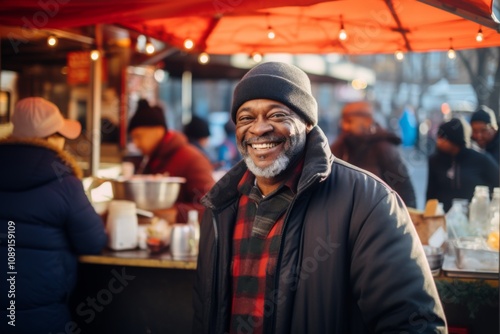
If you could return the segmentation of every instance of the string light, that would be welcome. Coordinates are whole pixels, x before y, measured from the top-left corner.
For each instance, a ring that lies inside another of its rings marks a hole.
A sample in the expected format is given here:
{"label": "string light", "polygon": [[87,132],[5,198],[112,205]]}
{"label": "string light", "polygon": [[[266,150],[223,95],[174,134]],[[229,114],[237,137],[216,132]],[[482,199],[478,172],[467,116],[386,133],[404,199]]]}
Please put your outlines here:
{"label": "string light", "polygon": [[403,61],[404,59],[404,53],[400,50],[398,49],[395,53],[394,55],[396,59],[397,60],[399,61]]}
{"label": "string light", "polygon": [[263,58],[261,54],[256,52],[257,53],[253,53],[251,57],[254,62],[259,63],[261,62]]}
{"label": "string light", "polygon": [[210,59],[209,55],[205,52],[203,52],[199,55],[198,60],[198,62],[201,64],[206,64],[208,63]]}
{"label": "string light", "polygon": [[194,46],[194,42],[190,39],[189,38],[184,41],[184,47],[189,50],[193,48]]}
{"label": "string light", "polygon": [[100,52],[97,50],[92,50],[90,54],[90,58],[94,61],[98,60],[100,56]]}
{"label": "string light", "polygon": [[147,54],[153,54],[155,52],[155,48],[153,43],[149,40],[148,41],[145,46],[145,50]]}
{"label": "string light", "polygon": [[49,36],[47,40],[47,44],[52,47],[56,46],[58,42],[58,40],[56,36],[52,35],[50,36]]}
{"label": "string light", "polygon": [[478,42],[482,42],[484,38],[483,33],[481,27],[480,27],[476,36],[476,41]]}
{"label": "string light", "polygon": [[272,26],[268,26],[268,31],[267,35],[268,39],[272,40],[275,39],[276,35],[272,28],[270,27]]}
{"label": "string light", "polygon": [[456,53],[452,45],[452,40],[450,37],[450,48],[447,53],[449,59],[455,59],[456,57]]}
{"label": "string light", "polygon": [[344,25],[342,16],[341,14],[340,19],[341,24],[338,36],[341,41],[343,41],[347,40],[348,36],[344,28]]}

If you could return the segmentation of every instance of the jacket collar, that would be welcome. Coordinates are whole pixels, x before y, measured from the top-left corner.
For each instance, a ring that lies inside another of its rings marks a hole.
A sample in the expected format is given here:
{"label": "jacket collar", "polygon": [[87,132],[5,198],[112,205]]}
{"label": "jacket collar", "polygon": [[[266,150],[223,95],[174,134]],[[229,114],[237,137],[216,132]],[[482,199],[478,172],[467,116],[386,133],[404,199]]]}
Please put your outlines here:
{"label": "jacket collar", "polygon": [[77,178],[82,179],[83,173],[77,162],[74,157],[69,154],[69,153],[62,150],[47,141],[47,140],[39,138],[22,138],[10,137],[0,141],[0,145],[23,145],[39,147],[47,149],[56,153],[57,157],[62,160],[64,164],[70,167],[73,173]]}
{"label": "jacket collar", "polygon": [[[307,136],[303,170],[297,186],[297,192],[300,193],[313,184],[324,180],[331,172],[331,163],[334,159],[329,147],[328,141],[322,130],[316,125]],[[213,210],[220,210],[232,203],[239,197],[237,186],[247,169],[245,162],[242,160],[223,176],[205,196],[201,200],[202,204]]]}

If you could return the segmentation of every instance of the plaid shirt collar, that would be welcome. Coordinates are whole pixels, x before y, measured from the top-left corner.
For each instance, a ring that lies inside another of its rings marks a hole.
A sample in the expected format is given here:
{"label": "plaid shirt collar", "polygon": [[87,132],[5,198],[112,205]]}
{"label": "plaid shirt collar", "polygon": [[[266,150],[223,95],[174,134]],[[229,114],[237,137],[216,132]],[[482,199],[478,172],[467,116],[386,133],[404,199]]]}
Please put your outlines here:
{"label": "plaid shirt collar", "polygon": [[292,201],[297,192],[297,188],[304,162],[302,157],[296,164],[290,178],[282,183],[278,188],[266,197],[263,196],[255,181],[255,176],[248,169],[244,174],[238,185],[238,190],[242,195],[246,195],[260,207],[259,211],[265,215],[257,215],[253,223],[252,230],[252,236],[262,238],[266,238],[275,223],[287,209]]}
{"label": "plaid shirt collar", "polygon": [[[294,170],[291,177],[287,180],[282,183],[275,191],[267,196],[265,197],[270,197],[275,194],[280,192],[282,188],[287,187],[294,196],[297,192],[297,187],[303,167],[304,163],[303,156],[295,165]],[[241,179],[238,185],[238,191],[242,194],[250,196],[253,188],[255,187],[260,195],[261,198],[265,198],[260,191],[256,185],[256,178],[254,174],[247,170]]]}

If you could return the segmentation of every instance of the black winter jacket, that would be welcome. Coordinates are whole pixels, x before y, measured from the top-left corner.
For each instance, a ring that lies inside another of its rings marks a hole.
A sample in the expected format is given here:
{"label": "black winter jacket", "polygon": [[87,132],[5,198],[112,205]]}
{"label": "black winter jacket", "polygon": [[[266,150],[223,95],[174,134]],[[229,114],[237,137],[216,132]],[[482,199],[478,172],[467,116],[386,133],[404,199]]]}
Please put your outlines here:
{"label": "black winter jacket", "polygon": [[[303,171],[298,186],[298,192],[286,214],[283,236],[280,247],[274,291],[266,296],[265,333],[328,333],[332,334],[363,333],[398,333],[405,332],[446,333],[445,316],[423,250],[405,206],[394,192],[376,177],[332,156],[324,133],[316,126],[308,135]],[[194,306],[195,312],[193,333],[224,333],[228,326],[231,307],[231,244],[239,196],[236,186],[247,168],[241,161],[220,180],[202,201],[207,207],[201,226],[201,236],[197,275],[194,291]]]}
{"label": "black winter jacket", "polygon": [[437,150],[429,157],[428,166],[428,175],[426,199],[436,199],[443,204],[444,211],[448,211],[451,207],[453,198],[459,198],[466,199],[470,201],[473,197],[475,186],[480,185],[488,186],[491,193],[494,187],[499,187],[499,168],[497,164],[489,154],[484,154],[465,147],[460,150],[460,151],[455,157]]}
{"label": "black winter jacket", "polygon": [[[81,172],[76,163],[68,154],[50,145],[43,139],[31,140],[5,140],[0,142],[0,255],[4,270],[0,282],[0,290],[2,294],[0,301],[0,333],[66,333],[67,329],[72,327],[69,309],[67,303],[77,278],[77,254],[98,254],[105,245],[107,239],[102,220],[97,214],[86,197],[81,180],[76,176],[81,176]],[[13,286],[5,277],[9,252],[14,254],[14,263],[11,271],[15,273]],[[15,308],[14,313],[7,309],[13,301]],[[7,323],[14,319],[15,327]],[[10,290],[14,290],[14,295],[8,296]]]}

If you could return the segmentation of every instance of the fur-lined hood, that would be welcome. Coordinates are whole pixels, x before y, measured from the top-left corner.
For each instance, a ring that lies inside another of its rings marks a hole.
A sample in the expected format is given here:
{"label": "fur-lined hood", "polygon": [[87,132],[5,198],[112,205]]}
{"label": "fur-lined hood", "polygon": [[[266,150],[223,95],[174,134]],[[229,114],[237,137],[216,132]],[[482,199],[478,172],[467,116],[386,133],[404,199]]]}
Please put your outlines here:
{"label": "fur-lined hood", "polygon": [[17,138],[11,137],[6,139],[0,140],[0,155],[2,162],[0,165],[0,190],[25,190],[51,181],[51,180],[71,175],[81,179],[83,174],[75,159],[68,153],[56,147],[44,139],[36,138]]}

